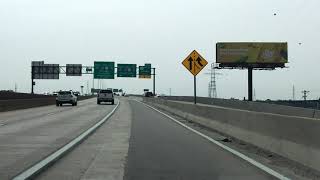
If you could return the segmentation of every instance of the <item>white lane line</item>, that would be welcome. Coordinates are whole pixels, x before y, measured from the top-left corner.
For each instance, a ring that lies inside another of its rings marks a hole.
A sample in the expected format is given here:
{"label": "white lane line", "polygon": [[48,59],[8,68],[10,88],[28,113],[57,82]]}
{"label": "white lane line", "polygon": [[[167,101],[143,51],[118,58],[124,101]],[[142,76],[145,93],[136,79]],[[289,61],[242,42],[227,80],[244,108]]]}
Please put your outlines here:
{"label": "white lane line", "polygon": [[119,100],[116,106],[110,113],[97,123],[87,130],[74,139],[70,142],[53,153],[36,164],[25,170],[21,173],[13,178],[13,180],[23,180],[28,179],[35,175],[39,173],[49,165],[50,165],[60,158],[66,153],[76,146],[83,140],[89,136],[89,135],[95,131],[105,122],[112,116],[118,107],[120,103],[120,101]]}
{"label": "white lane line", "polygon": [[148,107],[167,117],[172,120],[176,123],[193,132],[201,136],[206,139],[222,148],[227,151],[231,153],[248,162],[254,166],[275,177],[281,180],[290,180],[290,179],[266,166],[258,162],[239,152],[219,142],[200,132],[184,124],[170,116],[155,108],[149,105],[137,100],[134,101],[136,101],[143,104]]}

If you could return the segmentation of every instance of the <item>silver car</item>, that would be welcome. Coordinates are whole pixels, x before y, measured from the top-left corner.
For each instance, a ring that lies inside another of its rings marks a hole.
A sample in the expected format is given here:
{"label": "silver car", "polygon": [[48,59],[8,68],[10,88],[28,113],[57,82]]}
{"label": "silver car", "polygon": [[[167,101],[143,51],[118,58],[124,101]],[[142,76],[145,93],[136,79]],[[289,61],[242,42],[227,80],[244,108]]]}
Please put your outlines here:
{"label": "silver car", "polygon": [[111,104],[114,104],[114,96],[112,90],[106,89],[108,90],[100,90],[97,97],[97,104],[100,104],[102,102],[111,102]]}
{"label": "silver car", "polygon": [[56,106],[62,106],[64,104],[71,104],[73,106],[77,106],[77,96],[74,95],[72,91],[59,91],[57,96],[56,99]]}

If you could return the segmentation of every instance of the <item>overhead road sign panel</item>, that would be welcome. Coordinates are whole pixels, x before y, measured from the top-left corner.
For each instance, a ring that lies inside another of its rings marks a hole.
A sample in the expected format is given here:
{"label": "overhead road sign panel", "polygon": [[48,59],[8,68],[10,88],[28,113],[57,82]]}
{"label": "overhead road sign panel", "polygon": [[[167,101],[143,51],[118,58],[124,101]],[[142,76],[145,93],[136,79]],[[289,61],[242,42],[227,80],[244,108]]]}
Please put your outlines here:
{"label": "overhead road sign panel", "polygon": [[237,67],[238,66],[247,66],[260,68],[267,67],[284,66],[284,64],[288,62],[288,48],[286,42],[252,42],[254,43],[248,42],[220,42],[216,44],[216,62],[221,64],[221,66]]}
{"label": "overhead road sign panel", "polygon": [[59,64],[44,64],[44,62],[42,61],[33,61],[32,64],[32,78],[35,79],[59,79],[59,77],[60,69]]}
{"label": "overhead road sign panel", "polygon": [[195,76],[209,63],[195,50],[194,50],[187,56],[188,57],[184,59],[182,63],[185,67],[187,69]]}
{"label": "overhead road sign panel", "polygon": [[150,79],[151,77],[151,64],[148,63],[143,66],[139,66],[139,78]]}
{"label": "overhead road sign panel", "polygon": [[82,76],[82,64],[67,64],[66,67],[66,76]]}
{"label": "overhead road sign panel", "polygon": [[136,73],[137,65],[135,64],[118,64],[117,67],[117,77],[136,77]]}
{"label": "overhead road sign panel", "polygon": [[109,62],[95,61],[94,64],[94,79],[114,79],[115,69],[115,63],[113,62]]}

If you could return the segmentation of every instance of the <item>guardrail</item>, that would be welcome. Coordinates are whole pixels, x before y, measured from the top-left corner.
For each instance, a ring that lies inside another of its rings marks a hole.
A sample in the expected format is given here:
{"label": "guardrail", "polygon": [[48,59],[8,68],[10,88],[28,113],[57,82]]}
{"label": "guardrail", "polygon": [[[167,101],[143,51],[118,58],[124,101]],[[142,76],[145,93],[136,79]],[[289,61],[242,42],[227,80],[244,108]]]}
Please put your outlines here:
{"label": "guardrail", "polygon": [[149,104],[182,117],[187,120],[195,122],[207,127],[211,128],[238,139],[275,153],[305,165],[316,170],[320,171],[320,143],[319,139],[320,133],[320,119],[293,116],[259,112],[223,107],[207,105],[194,105],[193,103],[165,100],[160,98],[143,98],[144,101]]}

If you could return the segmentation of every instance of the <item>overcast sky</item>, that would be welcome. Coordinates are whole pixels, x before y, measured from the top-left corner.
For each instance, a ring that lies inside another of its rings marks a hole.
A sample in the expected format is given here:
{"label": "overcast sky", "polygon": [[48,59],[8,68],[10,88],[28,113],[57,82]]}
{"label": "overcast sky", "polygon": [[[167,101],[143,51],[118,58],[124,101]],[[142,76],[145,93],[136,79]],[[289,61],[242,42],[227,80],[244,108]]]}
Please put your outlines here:
{"label": "overcast sky", "polygon": [[[47,63],[56,63],[62,65],[73,63],[88,65],[93,65],[94,61],[113,61],[117,63],[132,63],[140,65],[150,63],[157,69],[156,84],[157,92],[168,94],[171,87],[172,95],[193,95],[193,77],[181,64],[182,60],[195,48],[210,64],[198,75],[198,96],[208,96],[209,75],[204,74],[209,71],[211,63],[215,62],[215,43],[221,41],[288,42],[289,61],[288,68],[271,71],[253,71],[253,82],[257,99],[292,99],[292,85],[296,89],[296,99],[301,99],[301,90],[310,90],[309,98],[320,98],[319,46],[320,38],[320,20],[320,0],[178,0],[136,0],[132,1],[108,0],[0,0],[0,52],[1,70],[0,89],[13,89],[16,83],[19,92],[30,92],[31,86],[31,61],[43,60]],[[247,70],[218,70],[223,74],[217,77],[217,93],[220,98],[242,98],[247,96]],[[59,80],[36,80],[35,93],[41,93],[64,89],[80,90],[82,84],[87,92],[87,82],[92,88],[92,75],[85,75],[81,77],[66,77],[62,74]],[[122,88],[129,93],[141,93],[144,88],[152,89],[152,80],[123,78],[117,78],[113,80],[103,80],[103,87]]]}

